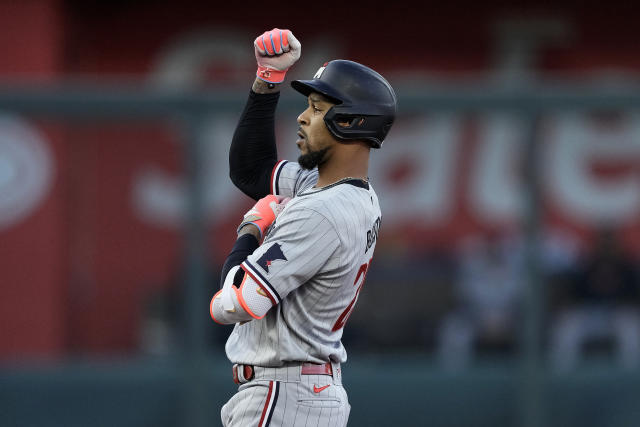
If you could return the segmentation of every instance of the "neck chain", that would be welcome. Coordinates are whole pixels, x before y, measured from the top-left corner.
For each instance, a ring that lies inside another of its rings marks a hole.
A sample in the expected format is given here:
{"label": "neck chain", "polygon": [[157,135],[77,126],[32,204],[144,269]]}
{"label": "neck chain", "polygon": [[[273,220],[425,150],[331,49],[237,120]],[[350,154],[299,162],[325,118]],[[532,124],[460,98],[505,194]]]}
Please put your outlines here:
{"label": "neck chain", "polygon": [[362,181],[366,183],[369,183],[369,177],[368,177],[365,179],[353,177],[345,177],[343,178],[330,184],[328,184],[319,188],[323,188],[335,185],[351,180],[357,180]]}

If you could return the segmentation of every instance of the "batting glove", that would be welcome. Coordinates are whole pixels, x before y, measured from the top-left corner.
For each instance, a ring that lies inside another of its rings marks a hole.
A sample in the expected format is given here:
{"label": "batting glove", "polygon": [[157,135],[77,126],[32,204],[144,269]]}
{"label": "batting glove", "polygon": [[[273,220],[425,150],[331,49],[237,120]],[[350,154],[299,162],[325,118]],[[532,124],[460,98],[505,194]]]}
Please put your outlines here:
{"label": "batting glove", "polygon": [[287,71],[299,58],[301,54],[301,44],[295,37],[290,30],[282,30],[275,28],[264,33],[256,38],[254,42],[254,49],[258,67],[256,75],[260,79],[270,83],[279,83],[283,82]]}
{"label": "batting glove", "polygon": [[265,231],[269,228],[276,218],[282,211],[290,199],[291,198],[272,195],[271,194],[259,200],[245,215],[242,222],[239,226],[237,230],[239,232],[241,228],[248,224],[254,224],[259,230],[261,239],[264,235]]}

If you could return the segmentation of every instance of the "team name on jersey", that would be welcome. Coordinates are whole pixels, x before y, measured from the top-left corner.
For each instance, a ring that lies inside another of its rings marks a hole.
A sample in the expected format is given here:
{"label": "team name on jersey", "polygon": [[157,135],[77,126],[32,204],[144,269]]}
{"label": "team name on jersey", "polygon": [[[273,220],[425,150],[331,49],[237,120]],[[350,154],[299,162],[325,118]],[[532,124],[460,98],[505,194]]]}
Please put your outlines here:
{"label": "team name on jersey", "polygon": [[379,216],[374,223],[371,229],[367,231],[367,233],[365,253],[366,254],[373,244],[376,242],[380,227],[381,223],[381,219]]}

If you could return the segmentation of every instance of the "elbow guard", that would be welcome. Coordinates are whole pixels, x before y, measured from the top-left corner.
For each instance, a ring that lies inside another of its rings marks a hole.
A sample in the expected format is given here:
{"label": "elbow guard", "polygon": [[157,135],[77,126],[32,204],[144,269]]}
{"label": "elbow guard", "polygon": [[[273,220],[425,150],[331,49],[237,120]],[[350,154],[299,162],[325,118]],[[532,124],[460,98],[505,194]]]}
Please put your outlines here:
{"label": "elbow guard", "polygon": [[[216,323],[225,324],[230,324],[249,321],[253,319],[260,319],[264,317],[273,304],[263,289],[247,274],[241,275],[236,273],[241,272],[240,266],[236,266],[231,269],[227,275],[222,289],[215,294],[211,301],[210,308],[210,314],[212,318]],[[239,286],[236,287],[237,277],[241,277]]]}

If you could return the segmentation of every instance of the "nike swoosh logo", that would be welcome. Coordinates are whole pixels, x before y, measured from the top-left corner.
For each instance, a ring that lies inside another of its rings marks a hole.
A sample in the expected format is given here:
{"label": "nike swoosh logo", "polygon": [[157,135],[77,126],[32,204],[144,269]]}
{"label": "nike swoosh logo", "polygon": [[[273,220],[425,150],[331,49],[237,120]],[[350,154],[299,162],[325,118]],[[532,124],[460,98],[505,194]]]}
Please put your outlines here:
{"label": "nike swoosh logo", "polygon": [[315,384],[313,389],[314,393],[319,393],[330,386],[330,384],[322,387],[317,387]]}

